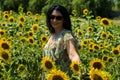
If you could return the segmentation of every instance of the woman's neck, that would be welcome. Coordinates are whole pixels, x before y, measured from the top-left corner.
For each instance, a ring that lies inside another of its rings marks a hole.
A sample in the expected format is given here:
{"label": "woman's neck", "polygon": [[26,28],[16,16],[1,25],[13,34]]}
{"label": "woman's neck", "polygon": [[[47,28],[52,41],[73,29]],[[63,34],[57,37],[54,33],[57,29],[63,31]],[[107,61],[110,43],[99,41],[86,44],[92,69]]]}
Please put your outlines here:
{"label": "woman's neck", "polygon": [[54,34],[56,35],[60,33],[60,32],[64,30],[64,28],[59,28],[61,29],[55,29],[55,33]]}

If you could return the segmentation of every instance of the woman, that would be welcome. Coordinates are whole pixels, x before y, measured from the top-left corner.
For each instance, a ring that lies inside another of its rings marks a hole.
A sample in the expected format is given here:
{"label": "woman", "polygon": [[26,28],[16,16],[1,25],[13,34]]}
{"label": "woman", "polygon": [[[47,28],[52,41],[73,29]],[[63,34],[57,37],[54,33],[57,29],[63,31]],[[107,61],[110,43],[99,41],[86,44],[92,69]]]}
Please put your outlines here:
{"label": "woman", "polygon": [[71,25],[71,21],[69,15],[67,11],[63,6],[59,5],[55,5],[51,7],[50,7],[47,12],[46,16],[46,20],[47,26],[51,34],[49,39],[47,43],[44,48],[44,56],[48,56],[52,58],[52,59],[57,63],[55,64],[60,66],[60,70],[61,70],[68,73],[70,76],[71,74],[71,72],[69,66],[70,68],[70,63],[74,61],[80,62],[80,58],[78,53],[77,50],[76,40],[72,32]]}

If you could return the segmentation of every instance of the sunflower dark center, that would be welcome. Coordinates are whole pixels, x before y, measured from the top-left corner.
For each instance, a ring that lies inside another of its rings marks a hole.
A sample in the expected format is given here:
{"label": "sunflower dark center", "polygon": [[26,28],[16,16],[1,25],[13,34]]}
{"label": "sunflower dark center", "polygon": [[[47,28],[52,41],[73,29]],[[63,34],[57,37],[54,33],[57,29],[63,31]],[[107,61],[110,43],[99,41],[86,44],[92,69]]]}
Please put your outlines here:
{"label": "sunflower dark center", "polygon": [[37,30],[37,26],[34,26],[34,30]]}
{"label": "sunflower dark center", "polygon": [[[103,53],[108,53],[110,51],[104,50]],[[106,44],[106,46],[107,46],[107,45]]]}
{"label": "sunflower dark center", "polygon": [[46,61],[45,66],[49,69],[51,69],[53,66],[51,62],[50,61]]}
{"label": "sunflower dark center", "polygon": [[24,66],[20,66],[19,70],[22,71],[26,68]]}
{"label": "sunflower dark center", "polygon": [[9,57],[7,53],[3,53],[2,56],[3,59],[8,60]]}
{"label": "sunflower dark center", "polygon": [[0,33],[2,35],[4,35],[4,32],[2,30]]}
{"label": "sunflower dark center", "polygon": [[102,64],[99,62],[95,62],[93,65],[93,66],[96,70],[97,67],[97,69],[101,69],[102,68]]}
{"label": "sunflower dark center", "polygon": [[5,26],[7,24],[2,24],[2,26]]}
{"label": "sunflower dark center", "polygon": [[20,18],[20,21],[24,22],[24,18]]}
{"label": "sunflower dark center", "polygon": [[92,31],[92,28],[89,28],[89,31]]}
{"label": "sunflower dark center", "polygon": [[2,48],[7,49],[9,49],[10,48],[8,44],[6,43],[2,43]]}
{"label": "sunflower dark center", "polygon": [[103,60],[106,61],[107,61],[108,57],[104,57]]}
{"label": "sunflower dark center", "polygon": [[91,52],[93,52],[93,49],[88,50]]}
{"label": "sunflower dark center", "polygon": [[33,39],[29,39],[30,43],[33,43],[34,42]]}
{"label": "sunflower dark center", "polygon": [[11,17],[10,22],[13,22],[13,19]]}
{"label": "sunflower dark center", "polygon": [[29,33],[30,36],[33,36],[33,33]]}
{"label": "sunflower dark center", "polygon": [[82,33],[80,32],[77,34],[82,35]]}
{"label": "sunflower dark center", "polygon": [[41,39],[44,41],[46,41],[46,38],[44,37]]}
{"label": "sunflower dark center", "polygon": [[5,18],[8,18],[8,15],[5,15]]}
{"label": "sunflower dark center", "polygon": [[64,80],[63,77],[59,76],[60,75],[56,75],[52,77],[54,78],[51,80]]}
{"label": "sunflower dark center", "polygon": [[106,26],[107,25],[109,24],[107,20],[103,20],[103,22]]}
{"label": "sunflower dark center", "polygon": [[93,80],[103,80],[102,77],[96,74],[95,73]]}
{"label": "sunflower dark center", "polygon": [[79,67],[76,63],[74,66],[74,69],[75,71],[79,71]]}
{"label": "sunflower dark center", "polygon": [[101,35],[104,37],[106,37],[106,34]]}
{"label": "sunflower dark center", "polygon": [[22,27],[24,26],[20,23],[19,26]]}
{"label": "sunflower dark center", "polygon": [[84,41],[84,44],[87,44],[87,41]]}
{"label": "sunflower dark center", "polygon": [[113,59],[111,58],[107,61],[112,62],[113,62]]}
{"label": "sunflower dark center", "polygon": [[94,46],[94,47],[97,51],[99,48],[98,46]]}
{"label": "sunflower dark center", "polygon": [[118,50],[114,50],[114,54],[117,55],[119,54],[119,51]]}

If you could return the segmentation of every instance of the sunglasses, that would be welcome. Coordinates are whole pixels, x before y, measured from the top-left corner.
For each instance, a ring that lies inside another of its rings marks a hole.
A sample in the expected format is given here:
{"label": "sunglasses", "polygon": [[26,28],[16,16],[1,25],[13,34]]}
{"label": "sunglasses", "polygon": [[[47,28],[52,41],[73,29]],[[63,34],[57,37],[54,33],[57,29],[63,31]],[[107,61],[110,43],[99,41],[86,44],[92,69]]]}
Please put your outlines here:
{"label": "sunglasses", "polygon": [[58,16],[52,15],[51,14],[50,19],[62,20],[63,18],[63,16]]}

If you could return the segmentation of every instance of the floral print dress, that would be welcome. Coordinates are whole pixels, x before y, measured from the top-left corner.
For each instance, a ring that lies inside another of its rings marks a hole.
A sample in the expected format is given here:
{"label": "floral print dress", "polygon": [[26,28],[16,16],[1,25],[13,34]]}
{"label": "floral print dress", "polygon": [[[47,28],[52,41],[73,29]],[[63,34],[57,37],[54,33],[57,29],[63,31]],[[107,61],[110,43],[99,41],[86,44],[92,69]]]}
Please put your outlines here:
{"label": "floral print dress", "polygon": [[69,74],[70,75],[71,74],[70,65],[71,62],[68,55],[67,50],[67,44],[66,44],[68,40],[72,40],[74,45],[76,48],[77,50],[76,40],[73,35],[71,31],[65,29],[62,31],[56,36],[53,38],[51,36],[44,48],[44,56],[47,56],[53,59],[53,61],[55,61],[57,67],[61,70]]}

